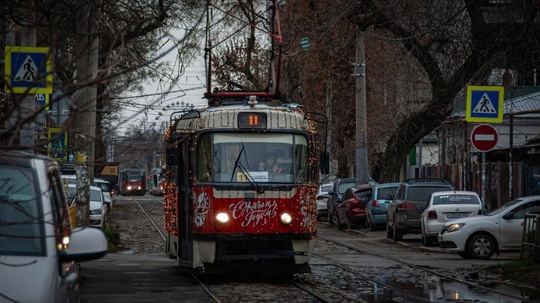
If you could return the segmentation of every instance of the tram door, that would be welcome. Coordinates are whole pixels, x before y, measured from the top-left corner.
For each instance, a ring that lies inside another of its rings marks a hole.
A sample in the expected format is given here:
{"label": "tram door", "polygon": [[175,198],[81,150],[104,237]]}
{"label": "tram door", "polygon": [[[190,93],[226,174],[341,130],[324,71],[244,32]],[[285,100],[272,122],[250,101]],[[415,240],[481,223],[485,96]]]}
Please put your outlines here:
{"label": "tram door", "polygon": [[190,180],[189,175],[189,166],[190,160],[189,143],[190,139],[186,136],[181,141],[178,146],[180,155],[179,159],[178,174],[178,204],[177,208],[178,212],[177,216],[178,220],[179,242],[180,242],[179,253],[180,260],[193,260],[193,240],[191,235],[192,229],[192,215],[191,215],[193,206],[189,198],[191,194]]}

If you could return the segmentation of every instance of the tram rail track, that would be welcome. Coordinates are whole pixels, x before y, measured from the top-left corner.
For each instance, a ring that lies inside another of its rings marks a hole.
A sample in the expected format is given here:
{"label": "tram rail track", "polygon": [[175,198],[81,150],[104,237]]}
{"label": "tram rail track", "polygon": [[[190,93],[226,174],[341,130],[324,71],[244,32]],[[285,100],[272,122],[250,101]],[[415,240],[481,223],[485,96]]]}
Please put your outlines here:
{"label": "tram rail track", "polygon": [[[357,281],[362,281],[376,286],[370,287],[380,290],[392,290],[396,296],[401,296],[405,302],[434,302],[433,300],[412,293],[397,286],[387,283],[383,280],[368,275],[363,272],[363,268],[351,266],[342,262],[323,252],[315,252],[313,256],[325,261],[321,264],[310,264],[315,271],[323,271],[330,272],[335,271],[324,266],[332,266],[350,274],[350,279],[342,283],[360,284],[359,291],[353,290],[345,290],[340,286],[325,282],[311,280],[306,282],[304,277],[283,281],[279,284],[262,282],[258,283],[240,281],[230,281],[226,278],[213,284],[208,284],[202,279],[191,273],[193,278],[215,302],[223,303],[232,302],[240,302],[244,299],[242,295],[257,293],[258,296],[265,297],[276,295],[276,293],[289,294],[296,298],[304,298],[297,301],[281,298],[275,302],[359,302],[360,298],[359,292],[369,292],[366,285]],[[360,254],[369,255],[375,258],[383,258],[384,262],[391,261],[409,268],[420,275],[423,273],[460,284],[470,288],[475,288],[487,293],[491,293],[523,302],[536,302],[525,297],[513,295],[500,290],[462,279],[427,268],[393,257],[381,255],[380,253],[357,247],[319,235],[319,239]],[[143,201],[133,198],[132,200],[141,211],[142,215],[149,221],[164,242],[165,236],[163,231],[158,225],[162,217],[147,211]],[[377,301],[363,300],[367,302],[375,302]]]}
{"label": "tram rail track", "polygon": [[[291,280],[286,281],[286,283],[295,288],[307,294],[312,298],[322,303],[330,303],[334,301],[327,299],[324,295],[309,287],[297,281]],[[220,286],[218,284],[211,286],[204,282],[199,279],[195,273],[191,271],[189,271],[192,277],[205,291],[216,303],[221,303],[228,302],[223,300],[216,292],[212,290],[212,287],[216,288]],[[149,220],[151,224],[156,231],[165,242],[165,236],[162,230],[156,223],[156,219],[147,211],[145,209],[141,203],[134,198],[130,199],[135,203],[147,220]],[[235,283],[234,287],[244,288],[249,287],[250,284],[246,283]],[[222,287],[225,288],[230,288],[226,291],[232,292],[230,291],[231,285],[227,284]],[[260,292],[261,287],[257,286],[253,286],[253,288]],[[278,287],[282,290],[288,286],[286,285],[281,285]]]}

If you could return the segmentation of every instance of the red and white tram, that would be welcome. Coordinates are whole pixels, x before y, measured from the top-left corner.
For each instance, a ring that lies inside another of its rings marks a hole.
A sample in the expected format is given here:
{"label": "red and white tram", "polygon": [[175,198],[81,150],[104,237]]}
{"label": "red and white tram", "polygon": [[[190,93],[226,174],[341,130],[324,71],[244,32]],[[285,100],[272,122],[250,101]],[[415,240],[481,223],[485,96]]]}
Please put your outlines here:
{"label": "red and white tram", "polygon": [[[309,262],[312,255],[317,228],[316,193],[321,168],[325,174],[328,167],[328,156],[319,147],[315,123],[326,123],[326,117],[317,113],[305,113],[298,105],[278,106],[254,95],[249,97],[221,98],[220,104],[214,104],[204,109],[187,111],[173,122],[166,135],[166,182],[164,198],[166,241],[166,254],[180,265],[203,272],[229,265],[236,269],[254,265],[258,268],[264,265],[290,273],[310,271]],[[263,167],[267,156],[274,159],[273,165]]]}

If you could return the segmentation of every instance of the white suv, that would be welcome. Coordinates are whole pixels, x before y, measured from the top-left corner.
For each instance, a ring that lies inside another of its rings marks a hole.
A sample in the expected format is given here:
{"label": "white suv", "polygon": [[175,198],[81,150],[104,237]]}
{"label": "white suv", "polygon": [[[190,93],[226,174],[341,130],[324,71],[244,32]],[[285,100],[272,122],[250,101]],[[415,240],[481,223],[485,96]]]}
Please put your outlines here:
{"label": "white suv", "polygon": [[24,152],[11,150],[7,151],[0,150],[0,253],[1,257],[0,268],[1,301],[18,302],[80,302],[78,262],[98,259],[107,254],[107,242],[102,231],[95,228],[78,228],[72,231],[65,192],[60,179],[60,167],[53,159]]}

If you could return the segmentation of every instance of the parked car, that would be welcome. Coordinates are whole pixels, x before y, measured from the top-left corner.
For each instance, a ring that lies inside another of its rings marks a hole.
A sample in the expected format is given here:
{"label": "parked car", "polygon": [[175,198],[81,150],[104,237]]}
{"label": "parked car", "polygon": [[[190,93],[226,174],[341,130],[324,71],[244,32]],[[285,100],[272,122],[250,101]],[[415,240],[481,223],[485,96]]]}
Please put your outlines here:
{"label": "parked car", "polygon": [[380,226],[385,226],[387,221],[387,206],[392,200],[400,184],[401,183],[383,183],[379,184],[372,185],[372,194],[366,206],[366,217],[365,224],[367,229],[374,231]]}
{"label": "parked car", "polygon": [[113,191],[109,181],[102,179],[98,178],[94,178],[94,181],[92,185],[100,187],[102,190],[104,198],[104,201],[107,207],[107,213],[109,213],[112,211],[113,205],[112,193]]}
{"label": "parked car", "polygon": [[51,158],[14,150],[0,151],[0,223],[0,285],[1,301],[18,302],[80,302],[78,262],[94,260],[105,256],[107,252],[107,242],[102,231],[92,228],[80,228],[72,230],[69,217],[68,205],[64,189],[60,177],[60,166]]}
{"label": "parked car", "polygon": [[317,221],[321,221],[323,217],[328,219],[328,200],[332,198],[331,197],[328,193],[332,188],[332,183],[325,183],[327,184],[322,184],[318,187],[317,194]]}
{"label": "parked car", "polygon": [[[113,206],[113,201],[111,193],[113,192],[109,182],[107,180],[96,178],[94,178],[94,182],[90,185],[101,187],[104,197],[104,202],[106,205],[109,214],[112,210]],[[77,181],[76,176],[74,175],[62,175],[62,179],[67,181],[69,185],[70,184],[76,185]]]}
{"label": "parked car", "polygon": [[319,195],[328,194],[332,189],[333,184],[331,183],[324,183],[326,184],[321,184],[318,188],[317,195]]}
{"label": "parked car", "polygon": [[104,196],[102,191],[100,187],[94,186],[90,186],[90,226],[101,228],[103,228],[107,213],[107,207],[104,201]]}
{"label": "parked car", "polygon": [[392,202],[387,207],[387,225],[386,223],[387,238],[392,239],[397,242],[402,240],[405,234],[421,234],[421,224],[420,217],[431,194],[438,191],[449,191],[453,190],[452,186],[445,180],[441,179],[409,179],[405,182],[401,183]]}
{"label": "parked car", "polygon": [[317,220],[320,221],[321,221],[323,217],[328,217],[328,208],[327,210],[328,201],[330,198],[330,196],[326,194],[322,194],[324,195],[319,195],[316,197],[317,201]]}
{"label": "parked car", "polygon": [[421,226],[422,244],[427,247],[432,246],[433,242],[437,243],[439,232],[445,223],[455,219],[469,217],[483,214],[483,206],[480,198],[476,192],[468,191],[445,191],[443,192],[436,192],[432,194],[428,201],[425,209],[421,215]]}
{"label": "parked car", "polygon": [[333,224],[332,217],[334,214],[336,206],[342,201],[342,197],[346,190],[352,187],[356,186],[356,178],[346,178],[344,179],[338,179],[332,182],[332,186],[331,190],[326,194],[329,195],[329,199],[327,201],[327,207],[328,219],[329,223]]}
{"label": "parked car", "polygon": [[336,211],[333,212],[332,223],[340,228],[347,226],[349,229],[354,226],[356,227],[365,224],[366,214],[366,205],[370,197],[373,190],[371,186],[366,184],[367,185],[360,185],[347,189],[343,195],[342,202],[336,206]]}
{"label": "parked car", "polygon": [[522,225],[525,217],[525,213],[540,214],[540,195],[519,198],[504,205],[486,215],[483,215],[458,219],[445,223],[440,232],[438,240],[441,248],[452,251],[456,251],[462,258],[483,259],[490,259],[494,253],[520,251],[522,241],[523,227]]}

